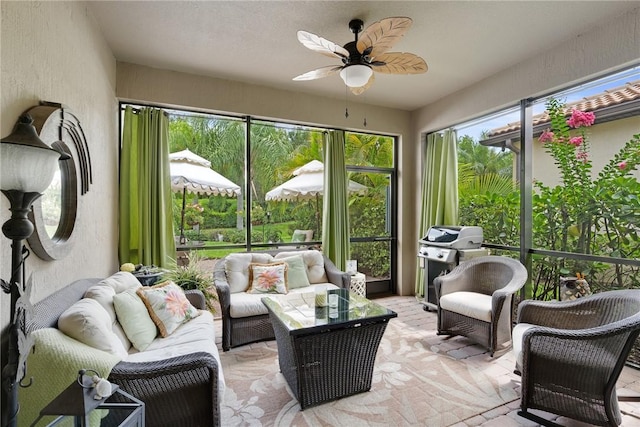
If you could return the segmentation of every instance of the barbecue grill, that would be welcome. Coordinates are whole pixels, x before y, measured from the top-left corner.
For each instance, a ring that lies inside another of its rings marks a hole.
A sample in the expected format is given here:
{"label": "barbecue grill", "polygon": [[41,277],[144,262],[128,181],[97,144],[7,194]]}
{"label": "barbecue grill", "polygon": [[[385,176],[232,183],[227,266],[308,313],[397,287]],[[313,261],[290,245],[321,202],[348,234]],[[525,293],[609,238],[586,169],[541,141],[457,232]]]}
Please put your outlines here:
{"label": "barbecue grill", "polygon": [[424,309],[428,311],[437,309],[437,301],[433,284],[434,278],[449,272],[460,263],[478,256],[489,255],[489,250],[481,247],[483,240],[483,231],[481,227],[475,226],[446,226],[438,225],[429,228],[426,235],[419,242],[418,256],[420,267],[424,269]]}

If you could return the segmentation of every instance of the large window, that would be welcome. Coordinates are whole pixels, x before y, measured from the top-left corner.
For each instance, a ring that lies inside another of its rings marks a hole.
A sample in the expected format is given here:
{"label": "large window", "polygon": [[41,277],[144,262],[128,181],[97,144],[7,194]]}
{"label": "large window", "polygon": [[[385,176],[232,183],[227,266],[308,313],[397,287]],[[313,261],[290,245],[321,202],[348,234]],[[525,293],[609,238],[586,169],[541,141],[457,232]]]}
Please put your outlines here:
{"label": "large window", "polygon": [[514,125],[513,121],[519,110],[513,107],[494,114],[456,127],[458,138],[458,166],[459,220],[461,225],[482,226],[484,241],[496,244],[518,247],[520,238],[520,202],[518,158],[520,151],[520,144],[510,140],[502,140],[500,145],[487,145],[482,143],[493,129],[511,129]]}
{"label": "large window", "polygon": [[[249,118],[208,114],[167,109],[170,120],[170,153],[176,153],[187,150],[200,157],[223,180],[228,180],[239,188],[238,192],[182,191],[178,189],[174,192],[174,227],[179,257],[189,252],[197,253],[199,258],[218,259],[233,251],[310,248],[320,248],[322,241],[323,177],[323,145],[326,129]],[[345,132],[345,158],[349,179],[349,210],[352,258],[358,262],[358,270],[367,276],[368,295],[394,293],[395,226],[396,210],[395,137]]]}
{"label": "large window", "polygon": [[368,293],[390,293],[394,291],[392,280],[395,227],[394,219],[396,210],[395,179],[394,165],[395,159],[395,141],[394,137],[355,133],[346,133],[346,162],[351,180],[364,186],[364,192],[355,191],[350,200],[349,210],[352,258],[358,261],[358,269],[367,276]]}
{"label": "large window", "polygon": [[[459,187],[461,224],[483,226],[486,244],[498,252],[515,254],[532,261],[528,296],[542,299],[559,298],[560,276],[586,276],[592,291],[636,287],[640,286],[636,274],[640,264],[640,237],[637,226],[640,215],[640,188],[638,166],[640,159],[640,98],[637,94],[640,87],[640,68],[636,68],[533,100],[522,101],[522,105],[458,126],[460,177]],[[508,171],[503,162],[512,163],[512,172]],[[519,117],[526,118],[523,126]]]}

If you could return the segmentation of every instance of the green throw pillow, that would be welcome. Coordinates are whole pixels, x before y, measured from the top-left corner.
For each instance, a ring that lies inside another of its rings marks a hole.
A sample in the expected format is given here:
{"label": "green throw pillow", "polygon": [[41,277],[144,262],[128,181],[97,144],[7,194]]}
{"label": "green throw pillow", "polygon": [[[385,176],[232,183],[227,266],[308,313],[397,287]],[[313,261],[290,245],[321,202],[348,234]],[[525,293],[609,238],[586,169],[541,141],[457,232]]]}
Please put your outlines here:
{"label": "green throw pillow", "polygon": [[292,289],[310,286],[310,283],[307,276],[307,270],[302,255],[296,255],[293,256],[275,259],[271,263],[280,262],[286,262],[288,266],[288,288]]}
{"label": "green throw pillow", "polygon": [[114,295],[113,300],[117,318],[130,341],[135,348],[140,351],[144,351],[156,337],[157,333],[157,328],[150,316],[146,306],[137,294],[135,289],[128,290]]}

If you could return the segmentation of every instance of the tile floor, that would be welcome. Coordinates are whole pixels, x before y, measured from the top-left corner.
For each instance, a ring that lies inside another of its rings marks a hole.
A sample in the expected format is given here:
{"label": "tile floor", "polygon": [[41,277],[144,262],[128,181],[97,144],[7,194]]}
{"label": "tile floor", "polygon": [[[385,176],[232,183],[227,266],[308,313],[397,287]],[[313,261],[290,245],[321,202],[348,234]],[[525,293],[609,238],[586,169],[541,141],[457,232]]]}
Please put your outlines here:
{"label": "tile floor", "polygon": [[[498,351],[492,359],[485,349],[462,337],[449,338],[436,335],[436,313],[424,311],[421,304],[412,297],[391,296],[375,299],[378,303],[397,312],[399,317],[410,327],[424,328],[433,331],[433,335],[429,337],[429,344],[435,349],[463,362],[471,364],[482,364],[485,368],[487,363],[492,363],[496,378],[506,382],[511,382],[514,386],[519,388],[520,378],[513,373],[514,361],[512,353],[508,350]],[[534,427],[539,425],[516,415],[519,408],[519,399],[507,404],[476,415],[460,422],[451,427],[502,427],[521,426]],[[640,370],[629,367],[625,367],[618,382],[618,395],[640,395]],[[640,427],[640,402],[621,402],[620,406],[623,414],[623,427]],[[538,415],[567,427],[587,427],[587,424],[545,413],[536,410]],[[221,352],[221,320],[217,319],[217,340],[218,346]]]}

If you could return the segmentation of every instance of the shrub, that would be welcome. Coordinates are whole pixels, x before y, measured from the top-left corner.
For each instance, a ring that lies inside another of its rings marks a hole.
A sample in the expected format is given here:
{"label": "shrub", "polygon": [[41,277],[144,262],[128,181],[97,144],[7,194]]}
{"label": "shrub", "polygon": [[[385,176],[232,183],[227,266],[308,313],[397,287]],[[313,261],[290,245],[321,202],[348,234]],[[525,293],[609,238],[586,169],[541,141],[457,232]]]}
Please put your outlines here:
{"label": "shrub", "polygon": [[213,284],[211,275],[200,270],[198,264],[202,259],[200,255],[195,251],[190,251],[188,255],[188,265],[184,266],[178,266],[173,269],[168,271],[163,275],[165,280],[170,280],[185,290],[199,290],[204,294],[208,309],[215,314],[215,309],[212,302],[218,299],[217,293],[213,289]]}

